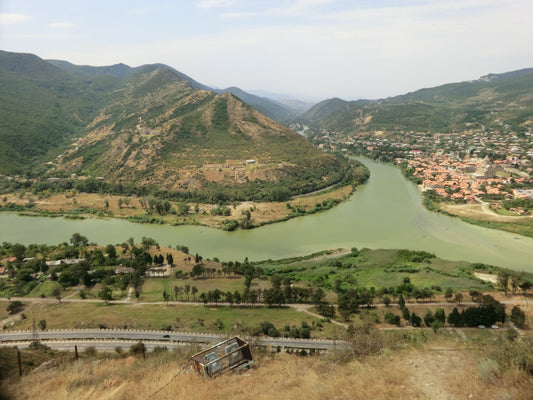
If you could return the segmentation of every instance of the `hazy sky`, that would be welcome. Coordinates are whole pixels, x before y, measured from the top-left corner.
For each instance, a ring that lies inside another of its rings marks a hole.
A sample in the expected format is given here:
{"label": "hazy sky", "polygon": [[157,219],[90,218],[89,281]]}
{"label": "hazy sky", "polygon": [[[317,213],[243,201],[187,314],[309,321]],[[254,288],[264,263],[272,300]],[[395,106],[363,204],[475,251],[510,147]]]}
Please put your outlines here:
{"label": "hazy sky", "polygon": [[123,62],[131,66],[160,62],[170,65],[202,83],[218,87],[237,86],[246,90],[259,89],[317,99],[340,97],[345,99],[382,98],[444,83],[476,79],[482,75],[533,67],[533,0],[527,0],[278,0],[152,0],[148,1],[130,0],[0,0],[0,48],[8,51],[33,53],[43,58],[63,59],[76,64],[107,65]]}

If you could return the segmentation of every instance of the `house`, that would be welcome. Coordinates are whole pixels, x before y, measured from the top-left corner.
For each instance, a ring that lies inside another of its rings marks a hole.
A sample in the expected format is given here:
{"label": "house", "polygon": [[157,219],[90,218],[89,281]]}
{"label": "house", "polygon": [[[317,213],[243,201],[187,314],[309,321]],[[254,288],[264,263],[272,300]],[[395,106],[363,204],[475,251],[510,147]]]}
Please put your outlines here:
{"label": "house", "polygon": [[136,270],[134,268],[128,267],[120,267],[116,269],[115,272],[116,275],[123,274],[127,274],[132,273]]}
{"label": "house", "polygon": [[72,265],[77,264],[83,261],[85,261],[85,258],[80,258],[82,259],[66,259],[50,261],[46,261],[46,265],[49,267],[54,266],[58,266],[62,264]]}

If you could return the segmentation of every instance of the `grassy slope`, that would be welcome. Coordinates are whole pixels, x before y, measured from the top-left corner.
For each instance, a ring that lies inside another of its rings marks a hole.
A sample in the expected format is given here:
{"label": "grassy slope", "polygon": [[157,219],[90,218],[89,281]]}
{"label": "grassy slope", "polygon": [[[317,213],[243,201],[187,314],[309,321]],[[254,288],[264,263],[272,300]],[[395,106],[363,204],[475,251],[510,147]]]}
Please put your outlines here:
{"label": "grassy slope", "polygon": [[[207,381],[186,370],[188,357],[195,352],[196,348],[182,347],[176,352],[149,354],[146,360],[128,355],[99,357],[82,354],[81,360],[76,362],[63,358],[57,367],[26,375],[20,380],[13,377],[0,383],[4,399],[114,399],[187,398],[194,392],[194,399],[270,399],[274,398],[293,399],[395,399],[496,398],[528,399],[533,389],[533,378],[517,366],[516,355],[525,348],[516,342],[510,342],[503,337],[496,342],[493,335],[467,334],[464,339],[456,334],[443,332],[436,335],[400,335],[392,333],[383,337],[383,350],[371,356],[355,357],[349,353],[334,352],[324,356],[304,357],[286,354],[266,354],[254,348],[255,362],[252,369],[239,374],[229,374]],[[514,350],[509,355],[502,353],[504,349]],[[30,352],[29,357],[37,357]],[[183,367],[185,372],[178,374]],[[483,351],[474,350],[481,347]]]}
{"label": "grassy slope", "polygon": [[[228,334],[245,334],[250,329],[255,328],[262,322],[271,320],[280,331],[286,325],[295,325],[299,327],[303,321],[311,325],[319,319],[291,308],[269,308],[261,306],[249,307],[239,307],[219,306],[205,307],[199,304],[184,305],[171,303],[167,306],[163,304],[154,305],[146,304],[117,304],[89,303],[77,303],[29,304],[23,312],[27,315],[34,315],[37,320],[45,319],[47,323],[47,329],[97,329],[101,326],[116,329],[141,329],[158,330],[171,326],[174,331],[206,332]],[[325,324],[321,331],[315,329],[313,337],[322,337],[331,336],[333,328],[332,324]],[[29,318],[16,323],[15,329],[31,329],[32,322]],[[223,328],[219,329],[213,325],[219,319],[223,324]]]}
{"label": "grassy slope", "polygon": [[[8,63],[10,57],[3,51],[0,55],[0,84],[3,89],[0,94],[0,101],[3,105],[0,109],[0,172],[11,174],[26,170],[31,162],[33,168],[38,170],[38,161],[48,154],[67,144],[69,139],[73,137],[88,119],[92,107],[88,104],[92,101],[96,102],[94,94],[85,83],[35,57],[28,57],[34,65],[31,71],[22,70]],[[80,96],[80,92],[85,92],[87,96]],[[14,70],[7,70],[10,66]]]}
{"label": "grassy slope", "polygon": [[481,123],[490,128],[495,118],[492,112],[497,112],[497,117],[516,128],[526,120],[531,119],[533,102],[530,95],[533,84],[533,69],[495,75],[490,79],[448,84],[433,88],[423,89],[404,95],[377,101],[359,101],[345,102],[338,99],[327,100],[315,106],[302,116],[309,124],[330,130],[350,132],[354,131],[393,130],[447,132],[463,130],[466,123]]}
{"label": "grassy slope", "polygon": [[[433,258],[430,263],[426,262],[418,263],[400,261],[396,257],[397,250],[375,250],[363,249],[358,257],[344,256],[338,259],[342,264],[341,269],[333,265],[334,260],[314,260],[292,263],[288,265],[279,265],[275,262],[262,265],[265,270],[270,270],[293,279],[323,284],[327,287],[333,288],[335,280],[340,279],[345,282],[351,274],[359,286],[380,288],[400,285],[404,277],[408,276],[413,284],[418,287],[429,287],[433,285],[438,285],[444,290],[448,287],[461,290],[474,289],[490,290],[490,286],[474,278],[467,272],[471,267],[470,263],[450,261],[437,258]],[[387,272],[388,267],[392,272],[395,266],[406,266],[417,267],[420,271],[415,273]]]}

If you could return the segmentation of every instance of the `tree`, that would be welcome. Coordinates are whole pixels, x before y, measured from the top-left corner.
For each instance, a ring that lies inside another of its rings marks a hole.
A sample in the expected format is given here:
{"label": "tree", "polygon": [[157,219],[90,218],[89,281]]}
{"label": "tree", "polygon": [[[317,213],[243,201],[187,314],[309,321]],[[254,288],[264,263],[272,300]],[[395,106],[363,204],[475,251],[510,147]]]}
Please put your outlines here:
{"label": "tree", "polygon": [[322,303],[324,298],[325,298],[325,294],[322,288],[318,287],[314,292],[312,296],[312,302],[316,305],[320,304]]}
{"label": "tree", "polygon": [[389,296],[384,296],[383,299],[383,303],[387,308],[390,305],[391,301],[391,300]]}
{"label": "tree", "polygon": [[231,307],[232,307],[234,302],[234,297],[232,292],[230,291],[229,291],[225,293],[225,298],[227,303],[228,302],[230,306]]}
{"label": "tree", "polygon": [[115,245],[109,244],[105,247],[105,251],[109,258],[111,262],[114,262],[117,256]]}
{"label": "tree", "polygon": [[72,246],[77,247],[87,246],[89,242],[88,243],[88,239],[84,236],[83,236],[78,233],[74,233],[70,239],[70,244],[71,242]]}
{"label": "tree", "polygon": [[202,276],[205,272],[205,267],[201,264],[195,264],[191,272],[190,273],[191,277],[198,277]]}
{"label": "tree", "polygon": [[60,304],[61,302],[61,288],[59,286],[55,286],[52,291],[52,296],[57,299]]}
{"label": "tree", "polygon": [[510,320],[519,328],[524,328],[525,324],[525,313],[518,306],[514,306],[511,311],[511,313]]}
{"label": "tree", "polygon": [[410,322],[411,326],[416,327],[420,327],[422,319],[413,312],[410,317]]}
{"label": "tree", "polygon": [[453,294],[453,289],[451,288],[447,288],[445,292],[445,294],[444,296],[447,301],[451,301],[450,300],[453,296],[454,292]]}
{"label": "tree", "polygon": [[190,209],[190,205],[186,203],[178,203],[178,209],[177,211],[178,215],[182,216],[186,216],[189,213]]}
{"label": "tree", "polygon": [[402,294],[400,294],[398,301],[399,308],[402,309],[405,307],[405,300]]}
{"label": "tree", "polygon": [[26,248],[23,244],[17,243],[16,243],[11,246],[10,251],[11,255],[17,259],[18,261],[22,261],[25,255]]}
{"label": "tree", "polygon": [[481,298],[482,294],[482,293],[476,290],[469,290],[469,294],[471,298],[472,302],[479,302]]}
{"label": "tree", "polygon": [[189,284],[185,284],[184,287],[184,291],[187,296],[187,301],[189,301],[189,294],[191,289],[191,285]]}
{"label": "tree", "polygon": [[39,329],[43,331],[46,329],[47,323],[45,319],[41,319],[43,320],[39,320],[38,325],[39,325]]}
{"label": "tree", "polygon": [[447,320],[448,324],[453,325],[451,326],[458,327],[463,326],[463,318],[461,314],[459,312],[457,308],[454,308],[450,314],[448,316]]}
{"label": "tree", "polygon": [[249,293],[249,301],[252,305],[252,308],[256,302],[257,304],[258,298],[258,294],[257,290],[250,290]]}
{"label": "tree", "polygon": [[102,286],[101,290],[99,292],[99,297],[106,302],[106,304],[113,300],[112,294],[112,290],[110,287],[106,286]]}
{"label": "tree", "polygon": [[435,317],[431,311],[431,310],[428,309],[423,319],[426,326],[429,327],[430,327],[433,322],[435,321]]}
{"label": "tree", "polygon": [[463,295],[460,293],[456,293],[454,298],[455,302],[457,302],[460,306],[462,299],[463,301]]}
{"label": "tree", "polygon": [[444,325],[445,323],[445,313],[443,309],[441,308],[437,308],[434,314],[435,320],[439,321],[440,323]]}
{"label": "tree", "polygon": [[193,296],[193,301],[195,301],[195,297],[198,291],[198,288],[196,286],[192,286],[191,289],[191,293]]}
{"label": "tree", "polygon": [[402,314],[403,318],[407,321],[409,321],[411,317],[411,315],[407,307],[404,307],[402,310]]}
{"label": "tree", "polygon": [[166,290],[166,288],[163,293],[163,296],[164,300],[167,304],[168,307],[168,303],[170,295],[169,294]]}
{"label": "tree", "polygon": [[10,315],[16,314],[17,313],[21,311],[24,307],[24,303],[23,303],[20,301],[16,300],[11,302],[10,303],[6,309]]}
{"label": "tree", "polygon": [[172,254],[168,253],[166,256],[167,264],[171,266],[173,266],[174,263],[172,262],[174,261],[173,258]]}
{"label": "tree", "polygon": [[499,272],[497,277],[498,283],[501,286],[507,296],[508,292],[509,284],[511,275],[510,275],[509,271],[505,270],[504,270],[500,272]]}

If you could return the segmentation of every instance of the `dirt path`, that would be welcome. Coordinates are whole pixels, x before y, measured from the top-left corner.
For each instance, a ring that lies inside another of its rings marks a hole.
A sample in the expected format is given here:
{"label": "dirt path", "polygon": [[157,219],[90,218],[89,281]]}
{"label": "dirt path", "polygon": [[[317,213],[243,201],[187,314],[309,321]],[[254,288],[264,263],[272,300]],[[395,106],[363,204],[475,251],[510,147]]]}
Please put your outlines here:
{"label": "dirt path", "polygon": [[438,350],[429,350],[419,353],[411,354],[409,360],[405,362],[406,368],[410,375],[409,381],[426,394],[428,399],[451,400],[457,398],[453,390],[454,386],[450,384],[457,373],[457,366],[462,364],[462,356],[461,351],[455,351],[452,349],[440,349]]}
{"label": "dirt path", "polygon": [[[322,315],[309,311],[309,307],[310,308],[314,306],[310,304],[290,304],[289,306],[295,309],[300,312],[304,312],[314,317],[319,319],[323,319],[324,318]],[[331,319],[331,323],[336,325],[341,326],[344,328],[348,328],[348,325],[335,320]]]}
{"label": "dirt path", "polygon": [[445,211],[460,217],[464,217],[482,220],[484,221],[505,222],[533,221],[533,216],[510,216],[500,215],[491,210],[488,203],[482,203],[480,204],[459,204],[455,205],[451,204],[445,204],[441,205],[441,209]]}
{"label": "dirt path", "polygon": [[0,321],[0,328],[2,328],[9,325],[19,321],[22,319],[21,313],[18,313],[14,315],[11,315]]}

